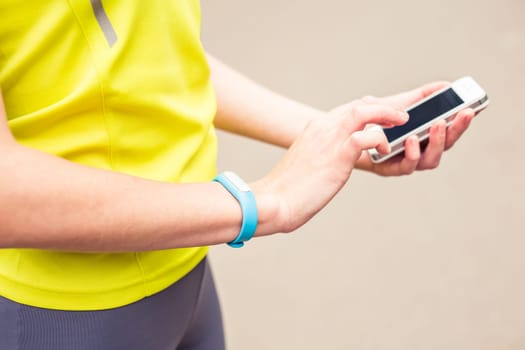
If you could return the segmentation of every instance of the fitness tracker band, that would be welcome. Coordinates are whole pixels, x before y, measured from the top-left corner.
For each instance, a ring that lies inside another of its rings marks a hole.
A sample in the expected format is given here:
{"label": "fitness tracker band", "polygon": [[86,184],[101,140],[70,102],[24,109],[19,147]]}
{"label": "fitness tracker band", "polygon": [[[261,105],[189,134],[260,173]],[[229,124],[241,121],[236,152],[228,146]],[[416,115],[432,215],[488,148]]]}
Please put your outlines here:
{"label": "fitness tracker band", "polygon": [[244,242],[250,240],[253,236],[256,230],[258,221],[258,215],[255,197],[248,184],[244,181],[236,174],[230,171],[225,171],[214,178],[213,180],[219,183],[230,192],[233,197],[239,202],[242,212],[242,223],[240,232],[236,238],[227,244],[232,247],[239,248],[244,246]]}

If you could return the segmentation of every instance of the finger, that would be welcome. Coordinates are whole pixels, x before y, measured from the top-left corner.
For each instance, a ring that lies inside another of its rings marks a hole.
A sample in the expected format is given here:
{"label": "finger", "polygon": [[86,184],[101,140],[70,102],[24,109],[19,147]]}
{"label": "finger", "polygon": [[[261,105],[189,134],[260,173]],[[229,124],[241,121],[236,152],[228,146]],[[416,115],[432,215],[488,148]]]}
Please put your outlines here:
{"label": "finger", "polygon": [[451,84],[449,82],[443,81],[437,81],[435,82],[429,83],[415,89],[391,96],[384,98],[385,102],[390,105],[396,108],[400,109],[404,109],[427,97]]}
{"label": "finger", "polygon": [[436,168],[439,164],[443,153],[445,149],[446,133],[446,122],[442,120],[431,127],[430,131],[429,142],[427,147],[423,153],[420,161],[418,165],[418,169],[422,170],[427,169],[432,169]]}
{"label": "finger", "polygon": [[446,150],[452,147],[461,136],[466,131],[475,115],[474,111],[470,108],[462,111],[457,114],[452,123],[448,129],[446,134],[445,149]]}
{"label": "finger", "polygon": [[406,112],[398,110],[390,106],[382,105],[366,105],[356,105],[352,106],[349,112],[343,115],[343,124],[347,127],[347,131],[363,130],[367,124],[392,125],[400,125],[406,123],[408,120],[408,115]]}
{"label": "finger", "polygon": [[379,152],[385,154],[390,153],[390,147],[387,139],[384,133],[380,131],[370,130],[363,130],[361,131],[357,131],[351,134],[347,141],[345,146],[350,150],[358,153],[356,154],[361,154],[361,151],[374,148]]}
{"label": "finger", "polygon": [[440,90],[450,85],[450,82],[446,81],[436,81],[434,82],[428,83],[422,86],[418,89],[415,89],[420,91],[421,97],[425,98],[439,90]]}
{"label": "finger", "polygon": [[401,155],[399,155],[389,160],[384,163],[379,164],[375,164],[377,172],[382,175],[386,176],[390,176],[407,175],[413,173],[416,169],[419,162],[421,153],[420,154],[419,141],[417,136],[410,136],[405,142],[405,152]]}
{"label": "finger", "polygon": [[370,95],[367,95],[358,100],[359,101],[363,104],[382,104],[387,105],[384,98],[382,98]]}

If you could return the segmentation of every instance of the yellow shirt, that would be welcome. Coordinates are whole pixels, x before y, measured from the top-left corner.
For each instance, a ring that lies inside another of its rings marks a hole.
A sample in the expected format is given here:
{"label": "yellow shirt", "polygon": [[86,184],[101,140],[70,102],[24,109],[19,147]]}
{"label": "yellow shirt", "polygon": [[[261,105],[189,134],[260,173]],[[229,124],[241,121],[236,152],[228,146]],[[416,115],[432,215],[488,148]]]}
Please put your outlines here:
{"label": "yellow shirt", "polygon": [[[208,181],[215,175],[216,139],[212,123],[216,108],[204,52],[200,42],[200,8],[197,0],[103,0],[0,0],[0,85],[3,91],[10,128],[19,143],[81,164],[167,182],[189,182]],[[207,247],[117,254],[92,254],[23,249],[0,249],[0,295],[24,304],[54,309],[75,310],[105,309],[125,305],[162,290],[188,273],[206,255]]]}

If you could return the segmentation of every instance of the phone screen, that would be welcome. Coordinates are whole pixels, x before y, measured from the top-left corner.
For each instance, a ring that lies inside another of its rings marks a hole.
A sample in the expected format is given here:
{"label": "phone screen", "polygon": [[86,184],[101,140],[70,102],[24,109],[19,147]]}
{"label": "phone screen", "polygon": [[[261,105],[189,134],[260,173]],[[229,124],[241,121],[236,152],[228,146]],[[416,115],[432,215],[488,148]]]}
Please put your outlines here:
{"label": "phone screen", "polygon": [[463,100],[450,88],[419,105],[407,111],[409,115],[409,119],[408,122],[402,125],[391,128],[385,128],[384,132],[389,142],[391,142],[399,138],[413,130],[456,107],[463,103]]}

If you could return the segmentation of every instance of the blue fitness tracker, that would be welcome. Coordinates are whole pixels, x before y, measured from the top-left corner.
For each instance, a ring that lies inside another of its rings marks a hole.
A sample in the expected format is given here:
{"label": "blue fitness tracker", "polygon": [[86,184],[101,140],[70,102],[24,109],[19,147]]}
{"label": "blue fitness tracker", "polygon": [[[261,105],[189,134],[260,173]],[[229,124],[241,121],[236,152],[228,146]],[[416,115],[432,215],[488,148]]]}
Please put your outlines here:
{"label": "blue fitness tracker", "polygon": [[218,182],[230,192],[240,204],[242,212],[242,223],[239,235],[232,241],[228,243],[228,245],[235,248],[239,248],[244,246],[244,242],[250,240],[253,236],[256,230],[258,222],[258,215],[255,197],[248,184],[244,181],[236,174],[230,171],[226,171],[214,177],[213,181]]}

